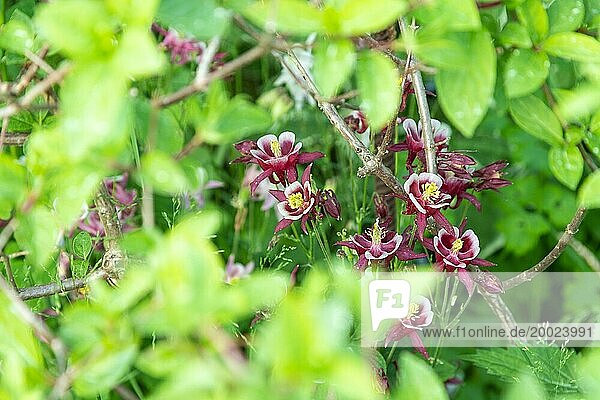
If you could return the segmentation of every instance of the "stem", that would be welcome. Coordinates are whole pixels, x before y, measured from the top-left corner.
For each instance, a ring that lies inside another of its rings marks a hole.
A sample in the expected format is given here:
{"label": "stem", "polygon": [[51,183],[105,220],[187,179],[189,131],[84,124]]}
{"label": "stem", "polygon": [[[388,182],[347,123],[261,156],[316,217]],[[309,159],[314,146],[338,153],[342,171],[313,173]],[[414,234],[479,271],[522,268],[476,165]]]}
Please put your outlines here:
{"label": "stem", "polygon": [[25,288],[18,290],[19,297],[23,300],[28,300],[50,296],[56,294],[62,294],[67,292],[85,287],[92,281],[99,279],[104,279],[108,277],[107,273],[103,270],[99,270],[94,272],[85,278],[79,279],[70,278],[57,283],[56,282],[44,285],[39,285]]}

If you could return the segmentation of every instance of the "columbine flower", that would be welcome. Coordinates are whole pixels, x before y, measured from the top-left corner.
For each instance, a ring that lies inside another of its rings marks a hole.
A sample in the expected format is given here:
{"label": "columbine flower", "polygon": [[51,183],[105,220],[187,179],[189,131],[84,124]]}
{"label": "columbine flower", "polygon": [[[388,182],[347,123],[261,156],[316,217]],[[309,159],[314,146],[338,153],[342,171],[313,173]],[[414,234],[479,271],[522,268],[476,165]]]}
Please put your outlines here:
{"label": "columbine flower", "polygon": [[432,216],[438,224],[451,230],[451,226],[444,216],[440,212],[441,208],[449,206],[451,198],[449,194],[442,192],[443,181],[441,177],[435,174],[424,172],[417,175],[413,173],[404,184],[404,189],[410,201],[407,205],[407,214],[416,214],[416,221],[418,229],[418,235],[422,240],[427,222],[427,217]]}
{"label": "columbine flower", "polygon": [[[404,151],[408,151],[408,155],[406,164],[410,171],[412,171],[412,165],[417,156],[423,163],[425,159],[424,148],[424,144],[422,136],[422,125],[420,120],[418,124],[418,128],[414,120],[410,119],[406,119],[402,124],[406,133],[406,137],[405,141],[389,146],[389,150],[393,152]],[[447,143],[449,138],[449,128],[437,120],[431,119],[432,130],[436,151],[439,152],[447,147]]]}
{"label": "columbine flower", "polygon": [[289,226],[295,221],[300,220],[302,230],[307,234],[306,224],[316,204],[316,199],[310,184],[310,176],[311,164],[304,171],[300,182],[296,181],[292,183],[283,190],[271,190],[270,193],[278,200],[277,209],[283,218],[275,228],[275,233]]}
{"label": "columbine flower", "polygon": [[359,134],[365,133],[369,127],[367,120],[364,114],[359,110],[354,110],[347,116],[344,119],[345,122],[352,131]]}
{"label": "columbine flower", "polygon": [[382,227],[377,220],[371,229],[367,229],[364,234],[356,234],[347,241],[338,242],[336,245],[347,247],[355,251],[359,255],[358,260],[355,266],[358,270],[363,271],[373,262],[379,262],[388,265],[391,260],[395,257],[401,260],[409,260],[424,257],[426,254],[417,254],[410,250],[406,244],[407,242],[403,236],[399,235],[395,232]]}
{"label": "columbine flower", "polygon": [[413,301],[409,304],[409,314],[403,318],[391,328],[386,336],[385,343],[386,348],[392,342],[398,341],[407,336],[409,337],[414,348],[420,352],[428,360],[429,356],[419,335],[418,331],[431,324],[433,317],[430,300],[422,296],[416,296]]}
{"label": "columbine flower", "polygon": [[318,190],[317,199],[318,203],[323,209],[325,213],[333,218],[338,220],[340,219],[341,209],[339,202],[333,190],[330,189]]}
{"label": "columbine flower", "polygon": [[468,290],[469,294],[473,294],[474,286],[473,281],[466,269],[468,265],[491,266],[495,264],[477,257],[480,251],[479,240],[475,233],[470,229],[461,234],[462,228],[452,227],[452,230],[448,231],[444,228],[440,229],[438,233],[433,239],[433,246],[436,253],[437,266],[439,270],[451,272],[457,270],[458,277]]}
{"label": "columbine flower", "polygon": [[240,263],[235,263],[235,255],[230,255],[227,262],[225,271],[225,275],[224,279],[226,283],[230,284],[235,281],[248,276],[252,272],[254,268],[254,261],[244,265]]}
{"label": "columbine flower", "polygon": [[[167,30],[155,23],[152,23],[152,30],[164,38],[163,39],[160,46],[170,53],[171,57],[171,62],[175,64],[182,65],[194,60],[200,58],[206,47],[205,43],[192,39],[182,38],[175,30],[171,29]],[[218,64],[225,55],[225,53],[217,53],[212,60]]]}
{"label": "columbine flower", "polygon": [[292,132],[282,132],[277,139],[276,135],[269,134],[262,137],[255,143],[251,141],[247,141],[241,142],[235,145],[236,149],[243,155],[232,162],[251,163],[256,163],[264,170],[250,185],[252,194],[263,179],[269,178],[272,183],[276,184],[296,181],[298,176],[297,169],[297,164],[306,164],[324,156],[324,154],[319,152],[299,153],[302,146],[301,142],[295,143],[295,134]]}
{"label": "columbine flower", "polygon": [[501,178],[503,174],[502,170],[508,166],[508,162],[504,161],[497,161],[473,172],[473,177],[476,178],[476,182],[473,188],[478,191],[489,189],[497,190],[498,189],[512,184],[512,182]]}

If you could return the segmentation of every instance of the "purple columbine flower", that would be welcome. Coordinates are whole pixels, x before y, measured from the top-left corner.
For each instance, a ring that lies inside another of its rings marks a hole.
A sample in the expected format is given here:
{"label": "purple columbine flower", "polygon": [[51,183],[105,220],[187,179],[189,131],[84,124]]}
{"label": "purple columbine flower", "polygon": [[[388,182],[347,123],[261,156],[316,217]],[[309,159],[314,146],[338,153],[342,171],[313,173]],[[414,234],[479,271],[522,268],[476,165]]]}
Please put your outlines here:
{"label": "purple columbine flower", "polygon": [[420,352],[428,360],[429,356],[419,335],[418,331],[431,324],[433,317],[433,312],[431,308],[431,304],[428,298],[421,296],[416,296],[413,301],[409,304],[409,314],[400,320],[394,325],[390,329],[385,339],[385,345],[387,347],[391,343],[398,341],[407,336],[409,337],[414,348]]}
{"label": "purple columbine flower", "polygon": [[[402,124],[406,134],[406,139],[402,142],[389,146],[390,152],[408,151],[408,155],[406,164],[410,171],[412,171],[412,164],[416,158],[424,162],[425,158],[424,149],[424,144],[422,136],[422,125],[420,120],[417,127],[417,125],[413,119],[406,119]],[[441,151],[447,147],[449,136],[449,129],[437,120],[433,119],[431,120],[432,130],[437,153]]]}
{"label": "purple columbine flower", "polygon": [[369,127],[367,120],[364,114],[359,110],[354,110],[347,116],[344,119],[345,122],[352,131],[359,134],[365,133]]}
{"label": "purple columbine flower", "polygon": [[[263,201],[261,208],[262,211],[266,211],[272,208],[277,204],[277,200],[269,191],[276,189],[275,185],[264,179],[256,188],[255,192],[251,195],[251,199],[255,201]],[[261,172],[258,166],[254,165],[250,165],[247,169],[242,183],[243,186],[250,188],[250,184],[259,176]]]}
{"label": "purple columbine flower", "polygon": [[395,257],[403,261],[420,258],[425,256],[425,254],[417,254],[408,248],[406,238],[393,231],[387,229],[381,226],[377,220],[371,229],[367,229],[364,234],[357,234],[351,237],[349,241],[336,242],[336,245],[347,247],[355,251],[358,255],[358,260],[355,266],[358,270],[363,271],[373,262],[379,262],[386,265]]}
{"label": "purple columbine flower", "polygon": [[476,191],[488,190],[487,189],[497,190],[503,187],[511,185],[513,183],[503,178],[502,179],[503,171],[508,165],[508,161],[500,160],[486,166],[473,172],[473,176],[476,180],[476,181],[473,187]]}
{"label": "purple columbine flower", "polygon": [[406,212],[408,214],[416,214],[416,220],[419,238],[422,239],[426,226],[429,215],[434,218],[438,224],[451,230],[451,225],[441,213],[439,210],[450,205],[451,195],[442,192],[443,180],[440,176],[432,173],[423,172],[419,174],[413,173],[404,184],[404,188],[409,200]]}
{"label": "purple columbine flower", "polygon": [[225,270],[225,275],[224,279],[226,283],[230,284],[237,280],[247,277],[253,271],[255,266],[254,262],[249,262],[248,264],[244,265],[240,263],[235,263],[235,255],[231,254],[228,259]]}
{"label": "purple columbine flower", "polygon": [[322,190],[319,190],[317,194],[317,202],[322,208],[326,214],[337,220],[339,220],[341,216],[341,207],[336,195],[332,189],[326,189]]}
{"label": "purple columbine flower", "polygon": [[324,156],[322,152],[299,153],[302,146],[301,142],[295,143],[295,133],[287,131],[282,133],[277,137],[271,134],[266,135],[260,138],[256,143],[251,141],[243,141],[234,146],[243,156],[233,161],[241,163],[254,163],[259,165],[264,171],[249,185],[253,194],[257,187],[264,179],[269,178],[273,184],[284,183],[290,183],[296,181],[298,177],[297,168],[297,164],[306,164]]}
{"label": "purple columbine flower", "polygon": [[465,286],[471,295],[474,290],[474,283],[466,268],[469,265],[476,265],[486,267],[493,266],[494,264],[486,260],[477,257],[480,251],[479,240],[475,233],[471,229],[467,230],[462,233],[462,225],[461,228],[454,227],[449,231],[443,228],[439,230],[438,234],[433,238],[433,247],[436,253],[437,270],[450,272],[457,271],[457,276]]}
{"label": "purple columbine flower", "polygon": [[300,182],[296,181],[287,186],[284,190],[271,190],[270,192],[279,202],[276,207],[279,212],[283,217],[276,227],[275,233],[289,226],[295,221],[300,220],[303,232],[307,233],[306,223],[314,210],[316,203],[316,198],[315,194],[312,190],[310,182],[310,177],[311,163],[304,171]]}

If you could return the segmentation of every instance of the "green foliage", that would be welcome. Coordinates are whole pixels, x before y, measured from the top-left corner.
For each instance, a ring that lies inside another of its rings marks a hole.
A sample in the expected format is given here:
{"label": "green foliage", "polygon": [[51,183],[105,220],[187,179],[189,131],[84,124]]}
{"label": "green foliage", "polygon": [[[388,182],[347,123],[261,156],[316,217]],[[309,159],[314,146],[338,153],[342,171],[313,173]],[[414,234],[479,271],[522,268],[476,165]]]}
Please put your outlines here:
{"label": "green foliage", "polygon": [[525,131],[535,137],[542,140],[551,145],[556,146],[560,146],[563,140],[562,135],[562,129],[559,120],[549,107],[541,100],[532,94],[528,96],[514,99],[509,102],[510,112],[512,117],[517,125]]}
{"label": "green foliage", "polygon": [[542,52],[537,53],[527,49],[515,49],[505,64],[504,77],[504,83],[507,97],[512,98],[524,96],[531,93],[540,88],[547,78],[549,71],[550,63],[546,54]]}
{"label": "green foliage", "polygon": [[600,188],[600,171],[597,171],[585,178],[578,195],[578,201],[581,206],[588,208],[600,208],[600,198],[598,195]]}
{"label": "green foliage", "polygon": [[396,398],[401,399],[409,398],[417,400],[436,399],[442,400],[448,399],[448,395],[444,387],[439,381],[434,371],[424,361],[409,353],[403,353],[400,360],[400,364],[399,387]]}
{"label": "green foliage", "polygon": [[215,0],[204,0],[200,2],[195,2],[183,0],[161,0],[156,16],[157,21],[162,24],[173,28],[184,35],[201,39],[208,39],[225,33],[231,18],[231,12],[225,8],[219,7]]}
{"label": "green foliage", "polygon": [[361,109],[363,109],[369,121],[370,126],[376,131],[382,128],[392,118],[398,107],[400,102],[400,84],[398,71],[392,61],[383,55],[375,52],[367,51],[359,54],[357,66],[357,84],[361,99]]}
{"label": "green foliage", "polygon": [[322,94],[326,97],[334,96],[337,92],[340,86],[344,84],[353,70],[356,60],[356,56],[353,44],[347,40],[338,40],[336,41],[325,41],[321,42],[316,46],[314,55],[315,59],[314,71],[315,81]]}
{"label": "green foliage", "polygon": [[584,161],[578,149],[574,146],[567,147],[555,147],[551,148],[548,154],[549,160],[549,168],[557,179],[571,190],[575,190],[582,176],[584,167]]}

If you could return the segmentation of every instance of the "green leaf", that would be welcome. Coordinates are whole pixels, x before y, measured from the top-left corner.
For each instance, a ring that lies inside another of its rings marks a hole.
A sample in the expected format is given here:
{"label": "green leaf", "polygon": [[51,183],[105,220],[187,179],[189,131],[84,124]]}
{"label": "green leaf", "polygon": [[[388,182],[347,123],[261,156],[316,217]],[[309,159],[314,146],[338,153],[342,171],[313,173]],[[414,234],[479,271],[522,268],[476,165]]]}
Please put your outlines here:
{"label": "green leaf", "polygon": [[539,88],[547,78],[550,65],[547,55],[543,52],[534,52],[528,49],[515,49],[505,65],[504,74],[504,82],[506,94],[509,98],[520,97],[533,92]]}
{"label": "green leaf", "polygon": [[552,147],[548,154],[549,167],[556,179],[570,189],[575,191],[583,173],[584,161],[582,156],[577,147],[573,146],[565,147]]}
{"label": "green leaf", "polygon": [[397,395],[396,393],[396,398],[401,399],[428,400],[434,399],[439,400],[448,399],[448,394],[438,377],[427,363],[423,360],[412,354],[407,352],[403,352],[400,359],[400,370]]}
{"label": "green leaf", "polygon": [[504,400],[520,400],[524,399],[535,400],[545,400],[546,398],[544,389],[535,378],[528,374],[525,374],[519,378],[518,382],[510,386]]}
{"label": "green leaf", "polygon": [[288,0],[270,1],[257,1],[246,7],[241,9],[240,12],[251,21],[266,31],[276,31],[300,35],[305,34],[307,35],[314,32],[321,33],[325,33],[324,17],[322,12],[305,1],[301,0]]}
{"label": "green leaf", "polygon": [[262,132],[271,126],[272,122],[270,113],[266,110],[238,96],[229,101],[226,106],[219,111],[219,115],[216,121],[212,125],[203,127],[201,124],[197,125],[198,132],[203,141],[214,144],[218,144],[231,143],[239,140],[253,133]]}
{"label": "green leaf", "polygon": [[511,21],[506,24],[504,28],[500,33],[499,38],[500,43],[507,47],[511,46],[521,48],[530,48],[532,45],[532,43],[526,28],[522,25],[516,22]]}
{"label": "green leaf", "polygon": [[24,250],[29,252],[26,258],[35,266],[42,266],[47,262],[52,252],[55,250],[57,238],[59,233],[59,228],[52,213],[42,206],[37,206],[32,209],[26,214],[19,217],[19,225],[14,235],[17,242]]}
{"label": "green leaf", "polygon": [[83,231],[78,233],[73,240],[73,250],[75,254],[82,259],[86,259],[92,250],[92,239],[89,233]]}
{"label": "green leaf", "polygon": [[126,25],[130,26],[135,25],[139,27],[146,27],[151,24],[157,11],[160,0],[105,0],[105,3],[110,12],[118,16]]}
{"label": "green leaf", "polygon": [[218,6],[216,0],[188,1],[190,0],[162,0],[159,7],[156,17],[157,21],[166,27],[172,28],[185,35],[195,37],[199,39],[208,39],[218,35],[223,35],[229,24],[231,17],[230,11]]}
{"label": "green leaf", "polygon": [[359,54],[356,74],[357,76],[357,84],[361,99],[361,109],[365,112],[373,132],[377,132],[394,117],[400,103],[399,74],[393,62],[381,53],[370,51],[365,51]]}
{"label": "green leaf", "polygon": [[73,259],[71,264],[71,268],[72,276],[75,278],[84,278],[86,275],[89,267],[89,263],[87,260],[75,259]]}
{"label": "green leaf", "polygon": [[518,382],[524,373],[531,373],[544,385],[545,389],[557,394],[564,393],[572,393],[580,390],[577,386],[572,365],[572,358],[574,351],[558,347],[541,347],[523,348],[513,347],[504,349],[498,348],[486,350],[478,349],[475,354],[463,356],[464,360],[470,361],[480,368],[484,369],[490,374],[498,377],[505,382]]}
{"label": "green leaf", "polygon": [[330,40],[326,41],[319,41],[315,47],[313,72],[315,81],[323,96],[327,97],[331,97],[335,95],[340,87],[345,83],[351,73],[356,61],[356,54],[352,42],[348,40]]}
{"label": "green leaf", "polygon": [[14,159],[7,155],[0,154],[0,219],[9,219],[11,212],[15,205],[22,201],[26,190],[25,169],[17,163]]}
{"label": "green leaf", "polygon": [[516,9],[517,15],[520,21],[527,29],[533,42],[538,43],[544,39],[548,33],[549,26],[548,17],[541,0],[526,0]]}
{"label": "green leaf", "polygon": [[37,49],[37,45],[34,32],[33,24],[30,18],[24,13],[17,9],[13,13],[9,21],[0,27],[0,47],[19,54],[24,54],[26,50],[34,53]]}
{"label": "green leaf", "polygon": [[154,151],[144,155],[141,161],[141,171],[144,182],[152,185],[155,190],[161,193],[168,194],[176,194],[182,192],[188,186],[186,177],[180,166],[169,156],[159,151]]}
{"label": "green leaf", "polygon": [[114,39],[115,23],[101,2],[90,0],[64,0],[62,1],[55,1],[39,7],[35,21],[40,28],[42,34],[54,45],[63,51],[66,55],[78,59],[91,59],[104,58],[114,50]]}
{"label": "green leaf", "polygon": [[[375,1],[353,0],[349,0],[344,2],[337,10],[336,17],[337,21],[330,33],[338,34],[348,36],[356,36],[367,33],[379,31],[386,28],[396,21],[404,12],[407,8],[407,3],[403,0],[379,0]],[[331,13],[332,10],[326,10],[326,15]]]}
{"label": "green leaf", "polygon": [[579,190],[578,197],[578,202],[582,207],[589,208],[600,208],[600,171],[596,171],[587,177],[586,178],[583,183]]}
{"label": "green leaf", "polygon": [[481,20],[474,0],[438,0],[424,3],[424,5],[416,9],[414,13],[419,22],[422,22],[425,30],[431,30],[442,33],[453,31],[469,31],[481,29]]}
{"label": "green leaf", "polygon": [[514,99],[509,101],[509,107],[511,115],[515,122],[524,130],[528,133],[554,146],[559,146],[563,144],[562,129],[559,120],[549,107],[541,100],[533,95]]}
{"label": "green leaf", "polygon": [[444,113],[448,118],[465,136],[470,137],[474,134],[475,129],[483,119],[488,109],[494,90],[496,79],[496,54],[489,33],[483,31],[470,33],[467,42],[463,45],[470,49],[471,55],[470,62],[464,65],[462,69],[443,69],[438,72],[435,79],[441,106]]}
{"label": "green leaf", "polygon": [[472,34],[464,32],[451,32],[439,37],[439,32],[428,31],[417,32],[417,35],[413,37],[409,34],[405,35],[402,40],[404,45],[407,50],[412,50],[418,57],[422,61],[429,65],[444,69],[460,69],[471,62],[471,54],[465,42],[469,42]]}
{"label": "green leaf", "polygon": [[166,65],[166,58],[159,50],[156,42],[146,27],[142,28],[135,28],[127,29],[123,34],[120,40],[118,49],[114,61],[119,69],[126,74],[135,77],[147,77],[157,73]]}
{"label": "green leaf", "polygon": [[570,32],[561,32],[551,35],[540,45],[548,54],[567,59],[581,62],[596,63],[600,63],[600,42],[592,37],[580,33]]}
{"label": "green leaf", "polygon": [[561,32],[577,30],[581,25],[585,16],[585,6],[583,0],[560,0],[552,2],[552,3],[548,9],[548,13],[550,28],[550,34]]}

